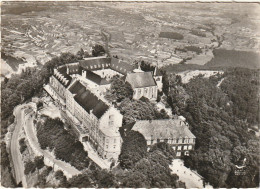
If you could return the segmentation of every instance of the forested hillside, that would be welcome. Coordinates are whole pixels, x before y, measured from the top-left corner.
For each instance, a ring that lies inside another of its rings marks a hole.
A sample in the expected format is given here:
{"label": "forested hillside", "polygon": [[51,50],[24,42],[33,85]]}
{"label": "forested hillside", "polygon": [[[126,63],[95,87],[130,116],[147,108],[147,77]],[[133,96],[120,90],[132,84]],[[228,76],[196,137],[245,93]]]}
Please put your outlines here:
{"label": "forested hillside", "polygon": [[[187,119],[192,131],[197,138],[195,149],[190,156],[185,158],[185,165],[198,171],[206,180],[215,187],[257,187],[259,184],[259,137],[257,137],[255,131],[259,131],[254,127],[259,121],[259,71],[244,69],[229,69],[222,75],[213,76],[208,79],[201,76],[196,77],[186,84],[179,84],[176,82],[170,82],[175,84],[170,86],[170,90],[168,93],[168,103],[172,108],[174,113],[182,115]],[[246,175],[242,176],[234,176],[235,165],[241,165],[245,157],[246,159]],[[168,76],[166,83],[170,80],[176,80],[176,78]]]}

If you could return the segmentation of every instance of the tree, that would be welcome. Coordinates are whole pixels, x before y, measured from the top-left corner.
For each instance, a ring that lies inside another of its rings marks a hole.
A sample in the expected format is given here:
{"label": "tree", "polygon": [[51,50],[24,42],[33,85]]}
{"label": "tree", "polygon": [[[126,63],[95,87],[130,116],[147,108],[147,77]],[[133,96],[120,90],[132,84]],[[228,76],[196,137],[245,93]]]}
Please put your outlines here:
{"label": "tree", "polygon": [[105,54],[105,50],[103,46],[96,44],[93,48],[92,52],[92,56],[96,57],[101,56]]}
{"label": "tree", "polygon": [[136,131],[129,131],[126,136],[123,140],[122,148],[121,151],[121,155],[120,153],[119,158],[120,166],[124,169],[129,169],[133,168],[134,164],[141,159],[146,156],[147,152],[147,146],[146,141],[143,135]]}
{"label": "tree", "polygon": [[126,82],[120,77],[116,75],[111,80],[111,85],[110,90],[106,93],[106,97],[109,101],[114,102],[114,101],[119,102],[127,98],[130,99],[134,98],[133,97],[133,92],[134,92],[131,86],[128,82]]}
{"label": "tree", "polygon": [[92,172],[92,177],[91,177],[97,184],[99,188],[106,188],[104,187],[108,188],[115,187],[116,185],[115,179],[113,174],[111,174],[113,173],[108,171],[103,169],[104,170],[96,170]]}
{"label": "tree", "polygon": [[88,175],[86,174],[80,174],[75,176],[73,176],[70,180],[69,178],[68,183],[69,187],[78,188],[91,188],[95,186],[92,183],[91,185],[91,181]]}
{"label": "tree", "polygon": [[25,164],[25,167],[24,174],[29,175],[27,174],[32,173],[36,170],[36,166],[35,163],[29,160],[29,162],[28,160]]}
{"label": "tree", "polygon": [[77,59],[82,60],[84,56],[84,54],[85,54],[83,49],[82,48],[77,52],[76,56],[77,54]]}
{"label": "tree", "polygon": [[129,124],[134,122],[137,120],[145,120],[162,119],[166,119],[170,117],[165,113],[167,112],[159,112],[155,105],[149,101],[145,100],[145,98],[142,99],[144,100],[134,100],[124,99],[120,104],[118,107],[120,111],[123,115],[123,123],[125,124]]}
{"label": "tree", "polygon": [[25,138],[23,138],[19,140],[20,150],[21,155],[25,150],[26,150],[27,146],[25,143]]}
{"label": "tree", "polygon": [[44,167],[44,157],[42,156],[37,156],[36,158],[35,156],[34,162],[37,169],[40,169]]}

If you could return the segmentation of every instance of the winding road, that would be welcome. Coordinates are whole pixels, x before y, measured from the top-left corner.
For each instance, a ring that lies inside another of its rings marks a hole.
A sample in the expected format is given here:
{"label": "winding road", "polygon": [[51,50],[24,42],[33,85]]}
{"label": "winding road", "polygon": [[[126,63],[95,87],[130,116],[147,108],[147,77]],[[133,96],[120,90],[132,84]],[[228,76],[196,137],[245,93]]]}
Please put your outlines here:
{"label": "winding road", "polygon": [[30,145],[33,150],[37,155],[42,156],[46,159],[52,164],[56,165],[57,169],[62,170],[66,176],[67,174],[69,178],[73,176],[82,173],[74,167],[69,164],[69,163],[56,159],[54,155],[47,150],[44,150],[40,147],[37,136],[33,121],[34,119],[34,113],[32,110],[31,112],[26,115],[25,116],[24,123],[24,128],[28,141]]}
{"label": "winding road", "polygon": [[16,183],[19,184],[21,181],[23,186],[23,187],[27,187],[27,184],[26,179],[24,173],[24,166],[20,152],[20,148],[18,138],[22,130],[22,117],[24,116],[23,113],[22,109],[25,107],[21,106],[17,106],[14,111],[15,121],[15,128],[12,136],[11,143],[11,155],[14,167]]}

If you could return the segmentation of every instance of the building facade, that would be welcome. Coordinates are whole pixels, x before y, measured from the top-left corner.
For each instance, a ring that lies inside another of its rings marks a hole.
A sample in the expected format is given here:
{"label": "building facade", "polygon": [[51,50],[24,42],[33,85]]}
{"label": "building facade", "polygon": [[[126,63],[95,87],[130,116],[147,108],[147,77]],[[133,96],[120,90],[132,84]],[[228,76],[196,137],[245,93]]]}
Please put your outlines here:
{"label": "building facade", "polygon": [[133,130],[140,132],[145,138],[148,146],[150,146],[160,142],[164,142],[170,144],[172,147],[176,152],[176,156],[178,156],[189,155],[189,151],[193,150],[195,146],[195,142],[196,138],[191,132],[188,127],[187,123],[181,119],[167,119],[163,120],[138,120],[134,125],[132,129]]}
{"label": "building facade", "polygon": [[122,126],[122,121],[123,117],[119,111],[111,105],[106,103],[101,99],[85,87],[80,81],[77,80],[68,88],[66,98],[66,105],[67,109],[71,114],[79,120],[80,124],[79,126],[83,136],[82,141],[83,142],[88,140],[97,151],[101,157],[108,159],[117,159],[121,151],[121,146],[122,140],[118,129]]}

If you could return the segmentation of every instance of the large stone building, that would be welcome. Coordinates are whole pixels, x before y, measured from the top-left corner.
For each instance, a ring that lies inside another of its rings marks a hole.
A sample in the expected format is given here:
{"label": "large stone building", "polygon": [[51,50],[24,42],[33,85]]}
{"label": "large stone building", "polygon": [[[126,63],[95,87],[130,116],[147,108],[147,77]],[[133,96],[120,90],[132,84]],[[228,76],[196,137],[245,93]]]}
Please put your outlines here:
{"label": "large stone building", "polygon": [[126,81],[130,83],[134,91],[134,99],[138,99],[143,96],[151,100],[156,100],[157,97],[158,87],[161,91],[162,83],[161,85],[162,78],[156,74],[156,70],[152,72],[145,72],[140,69],[136,69],[131,65],[116,58],[100,57],[93,57],[82,60],[81,61],[60,66],[56,69],[54,69],[54,73],[50,78],[50,83],[43,88],[54,98],[54,100],[60,104],[62,108],[73,121],[75,130],[77,131],[80,142],[89,141],[92,145],[103,158],[112,159],[110,158],[117,159],[120,152],[122,140],[120,136],[119,129],[122,125],[122,121],[123,117],[118,110],[106,101],[103,97],[104,93],[110,86],[110,81],[113,76],[118,75],[124,77]]}
{"label": "large stone building", "polygon": [[140,132],[145,138],[148,146],[161,142],[165,142],[171,145],[174,150],[176,151],[176,155],[179,156],[185,155],[189,155],[189,151],[194,149],[196,137],[192,134],[188,127],[187,123],[182,119],[178,118],[176,119],[152,120],[138,120],[134,125],[132,129],[133,130]]}
{"label": "large stone building", "polygon": [[158,75],[157,69],[151,72],[143,72],[140,68],[136,69],[131,65],[121,60],[116,58],[98,57],[92,57],[94,58],[89,58],[82,60],[77,63],[66,64],[67,70],[66,74],[74,76],[74,75],[81,76],[82,81],[88,84],[88,86],[98,92],[103,93],[110,87],[109,82],[113,76],[118,75],[124,77],[126,81],[130,83],[134,91],[133,99],[139,99],[143,96],[151,100],[156,100],[157,96],[158,90],[162,90],[162,76]]}
{"label": "large stone building", "polygon": [[79,120],[80,124],[78,127],[82,127],[82,129],[85,135],[82,141],[89,141],[95,148],[100,155],[104,158],[109,158],[117,159],[120,153],[122,140],[118,129],[122,126],[122,121],[123,117],[118,110],[111,105],[107,103],[94,94],[83,85],[80,81],[76,80],[72,84],[67,90],[66,101],[66,105],[67,109],[71,114]]}

